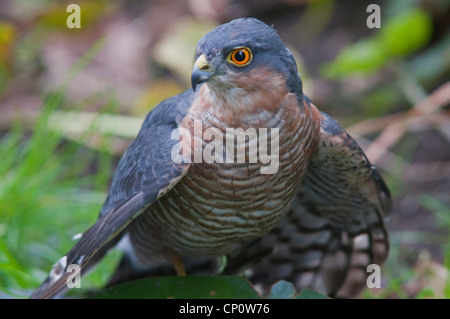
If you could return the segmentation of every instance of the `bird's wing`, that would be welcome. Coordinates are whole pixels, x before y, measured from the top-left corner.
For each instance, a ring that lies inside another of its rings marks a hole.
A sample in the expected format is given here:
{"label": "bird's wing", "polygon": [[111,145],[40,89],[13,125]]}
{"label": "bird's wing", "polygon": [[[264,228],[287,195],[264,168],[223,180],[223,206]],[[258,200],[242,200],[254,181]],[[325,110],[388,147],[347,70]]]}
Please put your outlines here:
{"label": "bird's wing", "polygon": [[42,285],[32,294],[31,298],[50,298],[66,289],[68,280],[74,275],[73,266],[69,268],[70,264],[79,266],[78,270],[86,269],[102,258],[106,251],[117,242],[126,227],[141,213],[157,199],[172,188],[187,172],[189,165],[178,159],[172,159],[172,154],[177,154],[179,141],[171,134],[178,128],[178,124],[185,115],[193,99],[193,94],[190,90],[165,101],[158,105],[146,118],[137,137],[130,145],[118,164],[107,198],[102,208],[98,221],[83,234],[81,238],[71,250],[54,265],[49,275]]}
{"label": "bird's wing", "polygon": [[353,139],[330,117],[323,113],[317,150],[312,157],[306,173],[290,211],[280,224],[259,240],[248,244],[246,249],[229,258],[229,273],[239,268],[243,263],[257,257],[262,261],[254,266],[251,271],[254,281],[272,283],[279,279],[291,280],[298,288],[309,287],[332,296],[353,297],[365,284],[369,274],[366,267],[370,264],[382,264],[387,257],[389,247],[388,238],[383,219],[390,210],[390,196],[388,188],[375,168],[370,163],[364,153]]}

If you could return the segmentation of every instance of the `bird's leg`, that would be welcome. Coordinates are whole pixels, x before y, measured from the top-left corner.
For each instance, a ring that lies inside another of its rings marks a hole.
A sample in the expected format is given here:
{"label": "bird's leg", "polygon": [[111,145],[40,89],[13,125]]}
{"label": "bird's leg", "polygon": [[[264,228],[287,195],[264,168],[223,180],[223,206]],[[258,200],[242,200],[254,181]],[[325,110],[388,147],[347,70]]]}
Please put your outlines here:
{"label": "bird's leg", "polygon": [[174,262],[174,266],[178,276],[185,276],[187,275],[186,272],[182,258],[178,253],[177,256]]}
{"label": "bird's leg", "polygon": [[178,276],[186,276],[187,274],[184,265],[182,256],[176,252],[172,250],[169,250],[166,255],[166,256],[172,263],[175,269]]}

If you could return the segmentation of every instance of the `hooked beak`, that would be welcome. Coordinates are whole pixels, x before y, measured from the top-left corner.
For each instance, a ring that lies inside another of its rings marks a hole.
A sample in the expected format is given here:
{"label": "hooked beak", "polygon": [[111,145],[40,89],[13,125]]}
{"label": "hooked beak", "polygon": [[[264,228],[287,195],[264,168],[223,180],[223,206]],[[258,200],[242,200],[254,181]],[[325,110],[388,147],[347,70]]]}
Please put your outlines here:
{"label": "hooked beak", "polygon": [[191,75],[191,81],[192,89],[195,91],[198,85],[199,85],[207,81],[210,77],[212,75],[211,68],[207,60],[205,55],[201,55],[196,61],[194,65],[194,68]]}

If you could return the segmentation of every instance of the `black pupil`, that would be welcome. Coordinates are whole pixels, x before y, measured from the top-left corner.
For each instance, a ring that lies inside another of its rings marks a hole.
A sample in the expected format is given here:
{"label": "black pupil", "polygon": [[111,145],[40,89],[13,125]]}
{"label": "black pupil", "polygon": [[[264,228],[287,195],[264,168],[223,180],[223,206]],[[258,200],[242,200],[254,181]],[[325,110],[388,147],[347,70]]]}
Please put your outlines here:
{"label": "black pupil", "polygon": [[235,55],[235,60],[239,62],[241,62],[245,60],[246,59],[246,55],[243,50],[239,50],[241,51],[237,51]]}

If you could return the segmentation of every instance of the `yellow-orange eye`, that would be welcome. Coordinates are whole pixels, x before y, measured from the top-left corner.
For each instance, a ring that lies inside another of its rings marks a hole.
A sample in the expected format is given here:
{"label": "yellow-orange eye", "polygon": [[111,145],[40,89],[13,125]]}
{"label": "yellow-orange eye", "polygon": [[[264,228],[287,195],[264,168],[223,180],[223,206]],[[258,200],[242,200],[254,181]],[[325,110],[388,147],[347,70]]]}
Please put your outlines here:
{"label": "yellow-orange eye", "polygon": [[245,48],[239,48],[235,49],[229,54],[228,59],[229,61],[238,66],[242,66],[247,65],[250,61],[252,57],[252,55],[250,49],[243,47]]}

